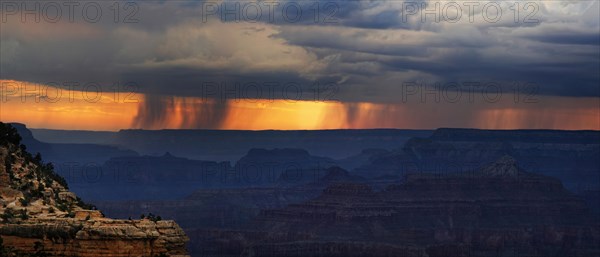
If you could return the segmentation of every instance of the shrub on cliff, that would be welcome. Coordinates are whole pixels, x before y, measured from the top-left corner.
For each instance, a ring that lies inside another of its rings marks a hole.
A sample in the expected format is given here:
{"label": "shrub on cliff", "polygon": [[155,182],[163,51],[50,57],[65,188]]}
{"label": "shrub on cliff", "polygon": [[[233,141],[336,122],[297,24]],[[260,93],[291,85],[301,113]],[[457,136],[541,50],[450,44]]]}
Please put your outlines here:
{"label": "shrub on cliff", "polygon": [[29,215],[27,214],[27,210],[25,209],[21,209],[19,216],[19,217],[21,220],[25,220],[29,219]]}
{"label": "shrub on cliff", "polygon": [[91,210],[97,210],[97,207],[95,205],[84,202],[80,197],[76,197],[76,205],[84,209]]}
{"label": "shrub on cliff", "polygon": [[161,216],[157,216],[151,213],[150,212],[147,216],[143,214],[140,215],[140,219],[146,219],[150,220],[154,222],[161,221],[162,219],[162,217]]}
{"label": "shrub on cliff", "polygon": [[[0,122],[0,147],[8,149],[8,154],[4,164],[11,183],[10,187],[17,189],[23,193],[23,198],[18,199],[21,206],[29,206],[30,203],[38,199],[43,199],[45,205],[52,202],[45,196],[46,189],[51,188],[50,192],[54,192],[55,207],[59,210],[65,212],[70,212],[75,205],[85,209],[95,210],[96,206],[84,202],[81,198],[77,197],[75,201],[65,200],[60,198],[58,193],[64,190],[56,187],[57,184],[68,190],[68,186],[66,180],[55,171],[52,163],[44,163],[41,153],[33,155],[27,152],[25,146],[21,144],[22,137],[18,134],[18,130],[11,125]],[[13,164],[20,160],[23,162],[20,169],[17,171],[13,170]],[[8,213],[2,221],[5,222],[11,218]],[[26,171],[26,167],[33,167],[29,164],[33,164],[34,169]],[[24,173],[20,176],[15,175],[19,172]]]}
{"label": "shrub on cliff", "polygon": [[0,146],[7,146],[8,144],[12,144],[16,146],[19,146],[22,139],[17,130],[13,127],[7,124],[0,122]]}
{"label": "shrub on cliff", "polygon": [[[41,154],[38,153],[34,156],[26,151],[26,146],[21,144],[22,139],[17,130],[11,125],[0,122],[0,145],[13,150],[15,146],[20,149],[20,153],[25,160],[25,163],[34,163],[38,167],[36,173],[42,178],[48,178],[55,181],[67,189],[68,187],[66,180],[56,173],[52,164],[43,162]],[[12,167],[12,163],[15,161],[12,155],[9,155],[9,158],[6,158],[5,163],[6,170],[10,173]],[[51,183],[47,183],[49,186]],[[48,182],[52,182],[47,180],[46,180]]]}
{"label": "shrub on cliff", "polygon": [[4,213],[0,215],[1,220],[2,218],[2,223],[10,223],[15,216],[15,214],[12,208],[6,208],[4,211]]}
{"label": "shrub on cliff", "polygon": [[24,197],[26,198],[20,198],[19,201],[21,204],[21,205],[25,207],[25,206],[29,205],[30,201],[28,198],[29,197]]}

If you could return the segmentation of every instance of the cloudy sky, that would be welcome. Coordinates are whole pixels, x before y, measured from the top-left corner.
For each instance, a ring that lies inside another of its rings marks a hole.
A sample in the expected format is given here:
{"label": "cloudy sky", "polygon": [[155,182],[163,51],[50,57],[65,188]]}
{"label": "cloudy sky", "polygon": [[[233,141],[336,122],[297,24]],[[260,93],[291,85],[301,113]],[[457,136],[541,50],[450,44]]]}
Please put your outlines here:
{"label": "cloudy sky", "polygon": [[[295,129],[388,127],[413,128],[455,127],[600,129],[600,1],[534,1],[530,2],[478,1],[421,1],[137,1],[123,2],[102,1],[62,2],[2,2],[0,32],[0,78],[3,82],[0,120],[26,122],[33,127],[96,129],[149,128]],[[103,126],[94,122],[104,116]]]}

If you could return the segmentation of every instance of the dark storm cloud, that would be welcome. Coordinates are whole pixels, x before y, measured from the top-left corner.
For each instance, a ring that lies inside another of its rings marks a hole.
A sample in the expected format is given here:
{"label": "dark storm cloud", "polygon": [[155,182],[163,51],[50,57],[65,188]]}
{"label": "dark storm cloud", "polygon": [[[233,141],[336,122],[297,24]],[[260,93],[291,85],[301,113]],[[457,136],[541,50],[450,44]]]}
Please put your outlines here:
{"label": "dark storm cloud", "polygon": [[225,118],[228,109],[227,104],[219,101],[210,101],[196,102],[171,96],[165,96],[150,94],[144,100],[138,107],[138,112],[133,121],[132,127],[137,128],[160,128],[169,122],[174,120],[178,122],[177,127],[193,128],[214,129],[220,128]]}
{"label": "dark storm cloud", "polygon": [[451,54],[440,56],[434,60],[414,60],[406,58],[395,58],[383,62],[386,70],[404,71],[412,70],[431,75],[421,77],[431,84],[436,83],[444,84],[451,83],[475,82],[486,83],[496,83],[503,87],[503,92],[511,92],[515,84],[535,84],[539,90],[535,94],[542,94],[572,96],[600,96],[598,83],[600,79],[598,59],[593,57],[600,55],[600,50],[591,48],[587,57],[581,56],[576,59],[572,59],[573,54],[565,56],[557,55],[551,60],[541,60],[534,58],[520,58],[516,57],[504,58],[491,58],[480,51],[476,51],[466,48]]}
{"label": "dark storm cloud", "polygon": [[[222,102],[238,99],[258,99],[314,100],[315,85],[326,86],[342,79],[337,76],[323,76],[318,81],[303,78],[292,72],[271,73],[267,72],[257,72],[245,75],[232,76],[226,72],[215,70],[199,71],[194,69],[173,67],[169,68],[144,69],[123,74],[124,81],[135,81],[136,84],[143,85],[144,91],[151,94],[182,96],[196,96],[205,99],[212,99]],[[163,85],[173,85],[173,87],[167,87]]]}
{"label": "dark storm cloud", "polygon": [[[473,23],[465,15],[458,23],[422,21],[420,14],[404,18],[402,1],[335,1],[335,22],[328,23],[321,20],[330,13],[323,9],[316,23],[311,11],[316,1],[295,1],[305,12],[298,22],[288,22],[280,17],[273,22],[263,21],[255,23],[237,22],[227,19],[223,23],[218,14],[204,20],[202,5],[210,1],[156,1],[139,3],[139,11],[135,17],[139,22],[124,23],[122,16],[116,24],[108,13],[97,23],[86,22],[80,18],[77,22],[41,23],[30,22],[22,23],[19,16],[11,16],[8,22],[2,24],[0,52],[1,78],[46,83],[76,81],[81,83],[94,82],[105,84],[135,82],[139,87],[139,92],[153,95],[208,96],[202,85],[208,83],[242,84],[278,82],[282,84],[293,82],[301,85],[306,92],[313,83],[338,83],[342,101],[388,101],[401,93],[400,85],[404,82],[423,81],[431,82],[494,81],[504,84],[515,82],[539,84],[539,94],[578,96],[599,96],[600,28],[598,21],[598,2],[564,4],[554,1],[539,2],[538,23],[514,22],[510,15],[495,23],[485,22],[478,11]],[[168,108],[168,102],[149,98],[150,102],[143,111],[149,115],[148,120],[139,119],[140,126],[162,118],[160,108]],[[208,124],[217,124],[219,120],[209,120]],[[275,98],[286,98],[276,94]]]}

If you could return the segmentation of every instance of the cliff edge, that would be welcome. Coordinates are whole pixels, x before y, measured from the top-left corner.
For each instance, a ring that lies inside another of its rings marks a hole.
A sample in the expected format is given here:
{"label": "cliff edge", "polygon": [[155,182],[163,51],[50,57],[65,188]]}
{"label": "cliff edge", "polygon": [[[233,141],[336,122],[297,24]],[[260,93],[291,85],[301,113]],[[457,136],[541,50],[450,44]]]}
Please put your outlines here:
{"label": "cliff edge", "polygon": [[86,203],[69,190],[66,181],[54,172],[52,164],[43,163],[40,155],[31,155],[21,143],[21,137],[11,125],[0,123],[0,256],[79,256],[83,257],[92,256],[187,256],[185,245],[189,239],[182,230],[174,221],[158,219],[154,217],[140,220],[119,220],[107,218],[92,205]]}

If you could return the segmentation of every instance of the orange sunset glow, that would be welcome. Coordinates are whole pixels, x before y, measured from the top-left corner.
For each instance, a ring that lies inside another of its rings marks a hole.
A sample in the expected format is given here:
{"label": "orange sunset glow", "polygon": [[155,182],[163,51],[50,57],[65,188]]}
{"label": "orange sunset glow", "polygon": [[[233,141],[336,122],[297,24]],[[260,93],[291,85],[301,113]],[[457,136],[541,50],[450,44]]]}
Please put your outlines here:
{"label": "orange sunset glow", "polygon": [[[3,91],[0,118],[4,121],[25,123],[32,127],[77,130],[103,130],[114,131],[131,128],[154,129],[199,129],[262,130],[268,129],[287,130],[385,128],[430,129],[440,127],[456,127],[465,126],[488,129],[537,129],[541,128],[575,130],[600,130],[598,98],[542,97],[535,103],[514,104],[511,95],[496,103],[447,103],[423,104],[417,101],[391,104],[375,103],[344,103],[332,101],[302,101],[247,99],[228,100],[221,103],[196,97],[162,97],[158,100],[161,104],[161,114],[150,113],[146,95],[116,92],[102,93],[77,91],[44,87],[40,85],[13,81],[2,81]],[[24,85],[25,93],[17,92],[18,87],[9,85]],[[159,117],[147,118],[152,115]]]}

